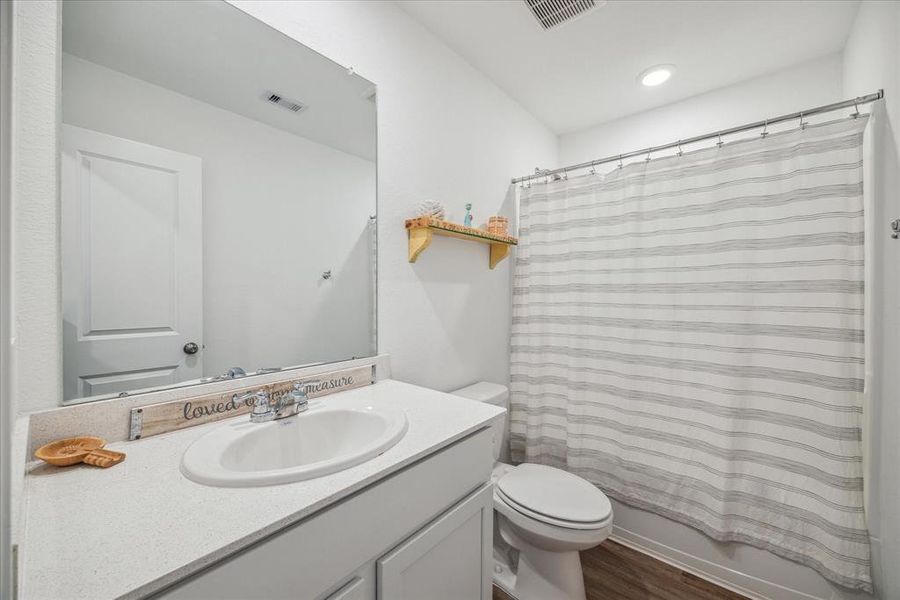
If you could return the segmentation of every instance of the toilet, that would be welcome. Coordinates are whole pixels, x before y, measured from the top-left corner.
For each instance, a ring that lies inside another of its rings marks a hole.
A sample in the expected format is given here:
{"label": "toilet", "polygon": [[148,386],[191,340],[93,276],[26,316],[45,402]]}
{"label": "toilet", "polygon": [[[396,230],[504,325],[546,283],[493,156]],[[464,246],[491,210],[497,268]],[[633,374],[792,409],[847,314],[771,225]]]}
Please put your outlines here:
{"label": "toilet", "polygon": [[[499,462],[505,434],[505,419],[493,423],[495,467],[493,471],[494,489],[495,531],[494,563],[494,583],[518,600],[585,600],[585,590],[579,552],[599,545],[611,533],[613,516],[610,501],[599,489],[581,477],[553,467],[527,463],[515,466]],[[509,393],[505,386],[487,382],[480,382],[451,393],[466,398],[507,408]]]}

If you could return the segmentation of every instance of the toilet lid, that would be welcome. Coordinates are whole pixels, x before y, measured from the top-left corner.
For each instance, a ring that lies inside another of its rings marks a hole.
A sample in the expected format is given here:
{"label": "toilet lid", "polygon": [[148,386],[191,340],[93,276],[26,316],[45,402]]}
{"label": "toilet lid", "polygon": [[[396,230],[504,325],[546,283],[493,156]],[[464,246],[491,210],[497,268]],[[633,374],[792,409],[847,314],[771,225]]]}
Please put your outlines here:
{"label": "toilet lid", "polygon": [[578,476],[559,469],[543,465],[525,463],[511,470],[497,481],[497,485],[504,497],[534,513],[557,520],[578,523],[596,523],[607,519],[611,512],[611,505],[607,497],[591,483]]}

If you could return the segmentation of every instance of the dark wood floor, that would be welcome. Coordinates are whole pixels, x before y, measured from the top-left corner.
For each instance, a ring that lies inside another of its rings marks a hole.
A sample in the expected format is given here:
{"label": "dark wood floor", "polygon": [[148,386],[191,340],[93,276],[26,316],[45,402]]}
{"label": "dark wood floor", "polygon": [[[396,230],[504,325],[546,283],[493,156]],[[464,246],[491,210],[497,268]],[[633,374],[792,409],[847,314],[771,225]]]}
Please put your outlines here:
{"label": "dark wood floor", "polygon": [[[744,596],[720,587],[646,555],[608,540],[598,547],[581,553],[587,596],[588,600],[747,600]],[[509,595],[494,587],[493,600],[511,600]]]}

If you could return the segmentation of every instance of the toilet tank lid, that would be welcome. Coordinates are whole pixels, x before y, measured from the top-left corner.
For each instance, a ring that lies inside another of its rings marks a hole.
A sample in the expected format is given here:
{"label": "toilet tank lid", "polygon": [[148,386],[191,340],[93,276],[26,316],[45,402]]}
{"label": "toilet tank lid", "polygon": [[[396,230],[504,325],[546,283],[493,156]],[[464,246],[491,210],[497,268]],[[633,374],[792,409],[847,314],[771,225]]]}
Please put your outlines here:
{"label": "toilet tank lid", "polygon": [[500,406],[504,406],[509,394],[508,388],[504,385],[488,382],[479,382],[452,392],[450,393],[473,400]]}

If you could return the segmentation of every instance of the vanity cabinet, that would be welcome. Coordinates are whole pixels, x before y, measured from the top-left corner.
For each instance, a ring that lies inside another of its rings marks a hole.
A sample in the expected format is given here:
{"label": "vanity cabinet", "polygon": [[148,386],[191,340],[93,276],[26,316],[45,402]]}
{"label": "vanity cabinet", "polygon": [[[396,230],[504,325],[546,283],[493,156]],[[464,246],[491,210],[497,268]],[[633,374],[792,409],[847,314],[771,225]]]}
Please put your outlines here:
{"label": "vanity cabinet", "polygon": [[490,572],[485,566],[485,558],[491,556],[492,509],[493,487],[487,484],[377,561],[377,598],[396,600],[449,600],[489,598],[483,594],[485,574],[490,580]]}
{"label": "vanity cabinet", "polygon": [[492,492],[490,477],[493,461],[491,432],[484,428],[327,507],[206,568],[153,597],[169,600],[414,600],[491,600]]}

